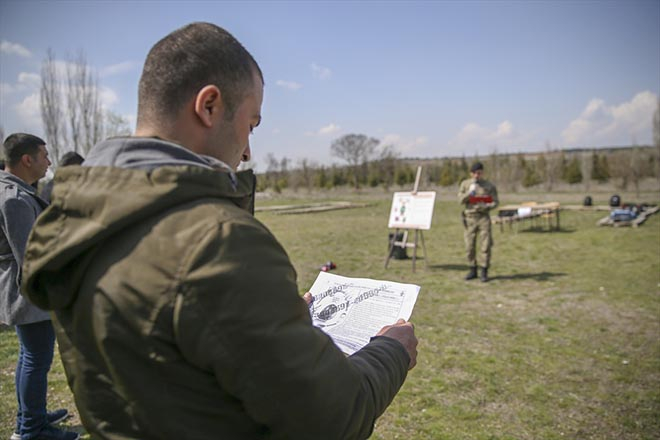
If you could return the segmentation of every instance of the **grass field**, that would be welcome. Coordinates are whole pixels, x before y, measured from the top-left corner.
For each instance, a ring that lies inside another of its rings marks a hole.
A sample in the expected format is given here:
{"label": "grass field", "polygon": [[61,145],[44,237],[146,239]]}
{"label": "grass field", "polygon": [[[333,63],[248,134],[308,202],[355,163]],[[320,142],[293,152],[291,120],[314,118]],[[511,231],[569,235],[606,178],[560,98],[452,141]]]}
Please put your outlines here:
{"label": "grass field", "polygon": [[[297,269],[301,293],[312,284],[322,263],[333,260],[340,275],[381,279],[418,284],[422,288],[412,317],[420,343],[418,365],[410,374],[399,395],[377,423],[373,439],[478,439],[482,440],[595,439],[660,439],[660,214],[654,215],[640,228],[600,228],[595,225],[604,212],[562,211],[560,232],[551,232],[523,225],[517,230],[494,230],[495,243],[490,283],[464,282],[465,264],[459,208],[451,191],[440,192],[435,208],[432,229],[424,233],[429,260],[418,261],[416,274],[411,271],[411,260],[392,260],[388,270],[383,267],[387,245],[387,220],[392,196],[387,194],[323,194],[323,198],[369,202],[370,207],[313,214],[285,215],[266,212],[256,214],[282,242]],[[16,339],[12,329],[0,329],[0,438],[8,438],[13,428],[14,404],[13,371],[16,355]],[[59,362],[57,357],[50,375],[49,406],[74,408]],[[501,196],[505,204],[524,199],[557,200],[565,204],[580,204],[583,196],[570,193]],[[293,198],[259,201],[263,204],[304,203],[311,197],[302,193]],[[654,190],[635,200],[660,203],[660,195]],[[609,194],[595,194],[595,203],[606,204]],[[67,424],[84,433],[76,416]]]}

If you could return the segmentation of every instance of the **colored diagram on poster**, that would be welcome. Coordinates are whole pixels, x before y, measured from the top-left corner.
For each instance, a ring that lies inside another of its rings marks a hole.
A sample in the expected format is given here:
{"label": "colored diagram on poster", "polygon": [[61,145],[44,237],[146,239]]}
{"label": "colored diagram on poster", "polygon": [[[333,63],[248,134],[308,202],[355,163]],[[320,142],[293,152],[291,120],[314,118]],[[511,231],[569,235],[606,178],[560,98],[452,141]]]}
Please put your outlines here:
{"label": "colored diagram on poster", "polygon": [[389,228],[412,229],[430,230],[436,193],[434,191],[416,192],[394,192],[393,199],[388,225]]}

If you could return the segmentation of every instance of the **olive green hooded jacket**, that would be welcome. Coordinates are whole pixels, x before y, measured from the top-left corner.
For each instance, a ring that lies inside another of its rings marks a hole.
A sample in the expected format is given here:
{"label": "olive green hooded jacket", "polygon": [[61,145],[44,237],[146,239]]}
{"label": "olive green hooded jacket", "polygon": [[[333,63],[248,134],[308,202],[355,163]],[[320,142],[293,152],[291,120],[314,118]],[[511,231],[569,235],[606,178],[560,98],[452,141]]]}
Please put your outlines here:
{"label": "olive green hooded jacket", "polygon": [[83,423],[94,439],[358,439],[370,436],[376,418],[386,409],[405,379],[410,357],[397,340],[379,336],[351,357],[345,357],[326,335],[312,325],[308,309],[299,295],[295,271],[285,251],[265,226],[252,216],[254,177],[251,171],[235,174],[214,168],[183,148],[160,140],[126,138],[107,141],[94,148],[89,166],[61,168],[56,174],[52,204],[38,219],[29,240],[24,267],[24,291],[34,303],[52,312],[63,364]]}

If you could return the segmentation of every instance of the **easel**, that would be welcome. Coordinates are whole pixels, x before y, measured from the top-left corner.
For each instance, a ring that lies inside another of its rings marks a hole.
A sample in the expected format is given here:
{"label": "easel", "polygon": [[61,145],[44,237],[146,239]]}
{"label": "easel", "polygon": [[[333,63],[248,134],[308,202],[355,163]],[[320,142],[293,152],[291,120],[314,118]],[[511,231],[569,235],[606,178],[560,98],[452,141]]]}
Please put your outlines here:
{"label": "easel", "polygon": [[[427,257],[422,229],[415,229],[414,240],[413,244],[408,242],[408,229],[404,229],[402,241],[396,241],[399,234],[400,228],[396,228],[389,245],[388,255],[385,261],[385,266],[386,270],[393,253],[394,247],[397,246],[405,248],[413,248],[412,267],[412,272],[415,273],[417,255],[418,239],[419,237],[421,239],[422,251],[423,251],[425,267],[428,268]],[[421,175],[422,167],[418,166],[413,190],[411,194],[416,194],[418,190]]]}

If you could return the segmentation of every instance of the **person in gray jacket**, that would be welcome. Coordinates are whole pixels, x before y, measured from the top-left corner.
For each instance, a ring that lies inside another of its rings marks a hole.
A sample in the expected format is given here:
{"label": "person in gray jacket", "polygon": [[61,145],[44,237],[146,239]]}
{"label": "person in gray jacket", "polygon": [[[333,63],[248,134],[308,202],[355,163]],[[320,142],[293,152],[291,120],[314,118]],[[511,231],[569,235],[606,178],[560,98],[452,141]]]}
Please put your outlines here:
{"label": "person in gray jacket", "polygon": [[33,135],[22,133],[16,133],[7,137],[3,145],[6,161],[4,171],[0,171],[0,323],[15,326],[19,344],[19,353],[15,376],[17,403],[18,410],[16,428],[11,440],[76,440],[79,434],[58,429],[51,425],[67,418],[68,410],[62,409],[49,413],[46,409],[47,375],[53,359],[55,336],[49,314],[36,306],[20,293],[21,279],[21,268],[28,236],[37,217],[48,204],[36,194],[33,184],[44,176],[51,163],[43,140]]}

